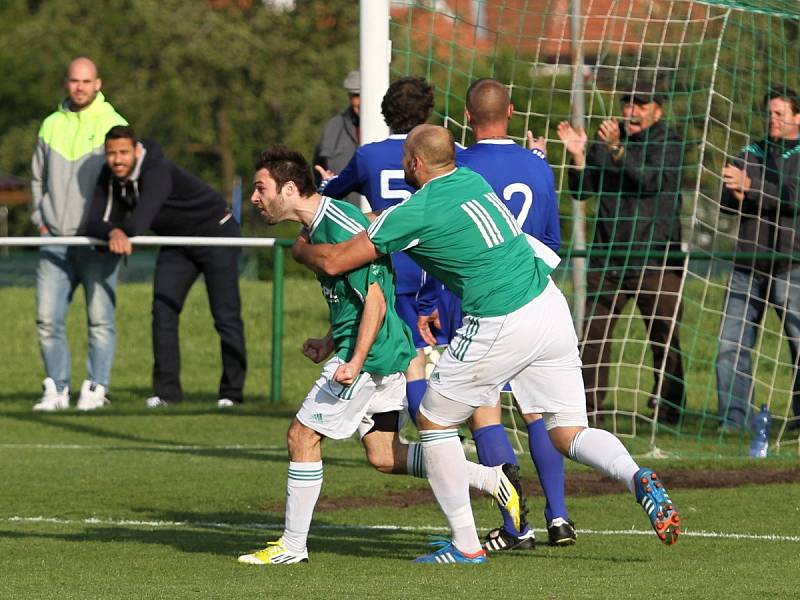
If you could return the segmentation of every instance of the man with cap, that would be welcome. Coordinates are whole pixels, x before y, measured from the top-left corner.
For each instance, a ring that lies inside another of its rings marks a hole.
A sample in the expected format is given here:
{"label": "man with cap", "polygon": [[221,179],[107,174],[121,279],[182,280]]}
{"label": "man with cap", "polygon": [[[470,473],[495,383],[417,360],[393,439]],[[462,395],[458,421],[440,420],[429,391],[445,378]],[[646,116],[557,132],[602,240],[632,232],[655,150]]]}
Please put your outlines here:
{"label": "man with cap", "polygon": [[649,405],[658,408],[656,415],[660,422],[678,423],[685,396],[678,327],[681,314],[680,299],[684,269],[684,259],[669,257],[667,253],[681,249],[680,186],[683,145],[681,137],[661,120],[663,97],[658,94],[654,82],[638,79],[621,97],[622,119],[608,118],[601,123],[594,140],[590,145],[583,128],[574,128],[566,121],[559,123],[558,134],[570,156],[569,185],[573,196],[581,201],[595,195],[598,200],[595,230],[591,247],[587,277],[586,316],[581,351],[588,413],[601,411],[607,387],[614,325],[630,299],[634,300],[645,322],[653,356],[654,385]]}
{"label": "man with cap", "polygon": [[[340,173],[350,161],[359,146],[360,140],[359,122],[360,108],[360,87],[361,80],[359,71],[350,71],[342,83],[349,96],[349,105],[343,112],[333,117],[326,123],[323,133],[315,150],[314,165],[336,174]],[[360,196],[356,193],[350,193],[346,199],[357,206],[360,206]]]}

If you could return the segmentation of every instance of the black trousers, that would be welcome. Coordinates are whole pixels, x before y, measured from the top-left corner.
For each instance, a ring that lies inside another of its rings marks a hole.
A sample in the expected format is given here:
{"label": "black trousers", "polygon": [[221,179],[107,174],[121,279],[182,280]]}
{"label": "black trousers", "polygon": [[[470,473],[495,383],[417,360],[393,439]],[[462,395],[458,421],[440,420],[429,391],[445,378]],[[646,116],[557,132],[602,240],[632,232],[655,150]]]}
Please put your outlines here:
{"label": "black trousers", "polygon": [[[179,403],[183,398],[180,378],[179,317],[189,290],[199,275],[203,275],[215,328],[220,338],[223,370],[219,386],[219,397],[241,402],[247,365],[239,286],[239,248],[188,246],[174,247],[164,246],[159,252],[155,270],[152,315],[152,335],[154,356],[153,379],[154,393],[163,400]],[[234,237],[239,235],[238,225],[231,219],[223,225],[212,228],[214,232],[202,234],[220,237]]]}
{"label": "black trousers", "polygon": [[601,409],[608,387],[608,376],[614,327],[627,302],[633,298],[642,316],[649,338],[654,364],[654,381],[652,399],[663,398],[671,404],[664,408],[668,416],[674,416],[684,403],[685,394],[679,335],[679,323],[681,316],[680,296],[683,267],[665,267],[658,268],[611,270],[590,270],[587,277],[586,316],[581,352],[588,413]]}

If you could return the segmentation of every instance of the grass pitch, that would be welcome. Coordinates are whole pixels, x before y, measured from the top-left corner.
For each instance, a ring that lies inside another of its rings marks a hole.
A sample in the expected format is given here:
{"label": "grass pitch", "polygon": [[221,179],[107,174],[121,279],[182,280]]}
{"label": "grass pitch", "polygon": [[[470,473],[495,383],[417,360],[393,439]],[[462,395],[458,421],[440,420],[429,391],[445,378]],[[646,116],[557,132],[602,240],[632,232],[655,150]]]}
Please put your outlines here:
{"label": "grass pitch", "polygon": [[[143,409],[114,406],[99,414],[32,415],[26,402],[5,402],[0,413],[2,486],[0,492],[0,565],[3,598],[232,598],[349,597],[408,598],[490,593],[497,597],[528,596],[550,598],[631,598],[651,594],[659,598],[795,598],[798,578],[792,565],[800,546],[800,484],[789,484],[689,491],[670,479],[670,463],[657,462],[684,517],[685,534],[674,547],[664,547],[651,532],[643,512],[627,493],[569,497],[568,505],[579,529],[578,544],[571,548],[549,548],[492,557],[487,565],[476,567],[410,565],[411,559],[425,551],[428,535],[444,532],[445,522],[434,503],[395,502],[426,490],[426,481],[378,474],[367,466],[357,442],[325,443],[325,484],[309,542],[311,563],[288,567],[252,567],[238,564],[235,557],[281,535],[287,459],[283,434],[293,412],[254,405],[223,414],[189,405],[156,415]],[[485,498],[473,501],[478,524],[485,530],[499,523],[497,512]],[[530,497],[532,524],[542,528],[542,498]],[[521,458],[529,488],[533,471],[529,459]],[[583,468],[570,467],[567,478]]]}
{"label": "grass pitch", "polygon": [[[284,404],[268,406],[270,289],[266,284],[243,282],[250,365],[246,405],[222,414],[213,406],[219,370],[218,346],[201,285],[192,292],[182,322],[183,379],[188,401],[164,412],[143,408],[150,391],[149,286],[135,283],[119,289],[119,347],[112,380],[112,405],[95,413],[32,414],[42,374],[35,335],[32,289],[0,289],[0,320],[4,324],[3,385],[0,399],[0,598],[282,598],[303,597],[418,598],[449,594],[502,597],[583,598],[796,598],[800,580],[795,565],[800,543],[800,484],[794,483],[714,489],[687,489],[670,476],[670,469],[741,469],[750,463],[739,459],[641,460],[660,470],[683,516],[685,533],[675,547],[664,547],[653,534],[643,512],[627,493],[569,496],[568,505],[580,532],[577,546],[570,548],[537,547],[534,551],[497,556],[481,567],[410,565],[411,559],[425,551],[428,535],[444,533],[445,521],[434,503],[424,501],[427,482],[403,476],[385,476],[370,470],[357,442],[325,443],[325,483],[309,541],[311,563],[292,567],[251,567],[237,564],[235,557],[281,535],[286,472],[285,429],[319,368],[298,356],[302,338],[326,331],[325,308],[313,281],[292,282],[286,310]],[[84,377],[85,335],[80,297],[69,320],[76,389]],[[484,531],[498,524],[497,510],[484,498],[473,502],[478,526]],[[543,500],[536,495],[529,499],[532,523],[541,529]],[[786,468],[796,467],[797,457],[788,454],[758,464]],[[533,489],[533,469],[528,457],[520,458],[528,487]],[[625,441],[637,452],[644,448],[637,438]],[[587,470],[569,465],[567,479]]]}

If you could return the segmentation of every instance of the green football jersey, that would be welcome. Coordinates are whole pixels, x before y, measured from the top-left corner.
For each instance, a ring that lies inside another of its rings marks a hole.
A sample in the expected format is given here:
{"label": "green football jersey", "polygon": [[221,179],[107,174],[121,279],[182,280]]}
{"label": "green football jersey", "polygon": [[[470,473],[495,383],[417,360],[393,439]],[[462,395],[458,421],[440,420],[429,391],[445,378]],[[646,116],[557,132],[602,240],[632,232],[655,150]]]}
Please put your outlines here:
{"label": "green football jersey", "polygon": [[[405,371],[416,352],[409,329],[396,313],[395,306],[394,280],[389,256],[384,257],[339,277],[318,275],[323,294],[329,306],[331,327],[336,355],[346,362],[350,359],[355,348],[364,301],[370,284],[378,283],[386,300],[386,312],[383,322],[363,367],[364,372],[385,375]],[[337,243],[345,241],[365,230],[369,223],[368,219],[352,204],[323,197],[318,210],[310,226],[310,242],[315,243]]]}
{"label": "green football jersey", "polygon": [[552,268],[537,256],[514,218],[486,181],[465,166],[430,181],[406,201],[383,212],[368,229],[368,234],[379,253],[386,254],[403,250],[426,271],[440,280],[461,299],[464,313],[478,317],[507,315],[523,306],[540,294],[547,284]]}

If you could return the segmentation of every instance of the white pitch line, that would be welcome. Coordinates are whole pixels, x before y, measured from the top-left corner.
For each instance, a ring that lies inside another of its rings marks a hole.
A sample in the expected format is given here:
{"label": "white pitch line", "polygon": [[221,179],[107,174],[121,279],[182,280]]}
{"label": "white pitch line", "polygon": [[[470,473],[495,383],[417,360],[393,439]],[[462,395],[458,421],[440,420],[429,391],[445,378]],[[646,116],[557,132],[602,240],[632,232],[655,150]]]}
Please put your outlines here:
{"label": "white pitch line", "polygon": [[56,450],[224,450],[260,450],[265,451],[286,450],[286,445],[186,445],[160,444],[150,444],[145,441],[140,444],[122,445],[97,445],[75,444],[52,444],[0,443],[0,449],[33,449]]}
{"label": "white pitch line", "polygon": [[[68,519],[39,516],[34,517],[13,516],[0,518],[0,521],[12,523],[23,523],[36,524],[40,523],[66,525],[101,525],[123,527],[166,528],[173,527],[231,529],[281,530],[284,524],[274,523],[241,523],[150,520],[110,519],[91,517],[83,519]],[[756,534],[682,530],[681,537],[689,537],[738,540],[749,540],[779,542],[800,542],[800,536],[793,536],[770,534]],[[438,526],[358,525],[312,525],[312,532],[318,530],[355,531],[398,531],[423,533],[428,532],[447,532],[450,528]],[[624,536],[653,536],[652,530],[607,530],[577,529],[579,535]],[[534,532],[543,533],[547,530],[536,528]]]}

